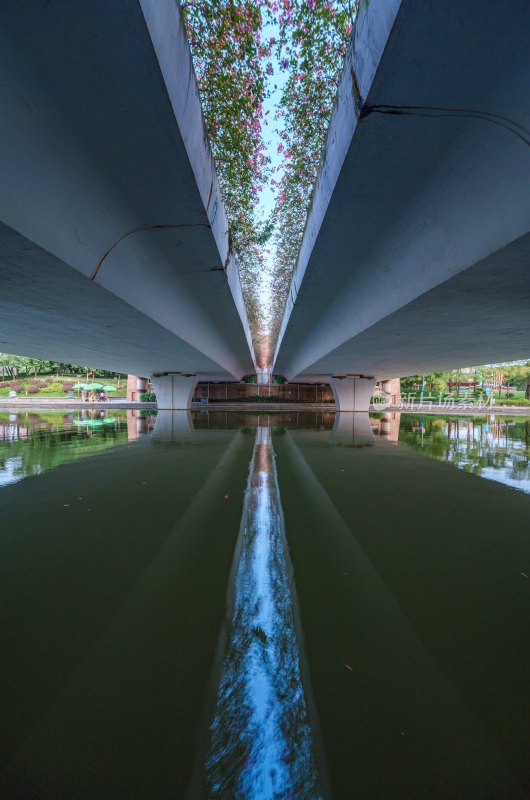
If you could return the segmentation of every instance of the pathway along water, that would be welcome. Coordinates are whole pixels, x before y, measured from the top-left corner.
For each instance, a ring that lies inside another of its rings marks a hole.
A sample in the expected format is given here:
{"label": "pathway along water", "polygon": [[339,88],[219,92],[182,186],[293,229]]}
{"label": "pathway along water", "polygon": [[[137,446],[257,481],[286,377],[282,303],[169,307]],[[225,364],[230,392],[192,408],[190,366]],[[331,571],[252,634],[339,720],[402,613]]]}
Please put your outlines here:
{"label": "pathway along water", "polygon": [[0,793],[3,798],[128,798],[315,798],[521,798],[529,796],[528,622],[530,579],[530,441],[525,420],[467,420],[390,414],[367,416],[312,412],[272,415],[213,412],[145,417],[132,412],[85,415],[28,415],[0,413],[0,581],[3,604],[0,678],[2,685]]}

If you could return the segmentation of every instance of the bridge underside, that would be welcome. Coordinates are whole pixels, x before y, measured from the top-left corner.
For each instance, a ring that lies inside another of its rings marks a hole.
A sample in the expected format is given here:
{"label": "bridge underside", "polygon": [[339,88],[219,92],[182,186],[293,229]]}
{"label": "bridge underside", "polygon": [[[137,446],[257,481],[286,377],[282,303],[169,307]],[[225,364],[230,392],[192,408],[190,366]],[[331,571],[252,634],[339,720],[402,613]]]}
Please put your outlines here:
{"label": "bridge underside", "polygon": [[377,380],[477,364],[492,363],[529,356],[530,292],[530,233],[474,266],[432,289],[336,348],[309,366],[300,378],[315,380],[354,372],[361,375],[373,375]]}
{"label": "bridge underside", "polygon": [[92,366],[124,373],[143,375],[166,371],[199,372],[213,380],[233,379],[231,374],[199,350],[95,282],[90,281],[80,273],[0,222],[1,289],[0,294],[0,351],[28,355],[32,357]]}
{"label": "bridge underside", "polygon": [[203,120],[199,95],[179,5],[173,0],[122,0],[118,3],[32,1],[11,5],[3,16],[0,32],[0,106],[2,118],[0,129],[0,350],[144,375],[162,372],[191,372],[220,379],[239,378],[254,370],[250,333],[216,173]]}
{"label": "bridge underside", "polygon": [[528,357],[528,320],[530,316],[530,108],[526,99],[530,79],[530,15],[525,1],[450,4],[431,0],[418,6],[413,0],[382,0],[360,6],[354,37],[339,90],[278,345],[274,371],[289,379],[324,380],[332,376],[366,376],[382,379],[475,364]]}

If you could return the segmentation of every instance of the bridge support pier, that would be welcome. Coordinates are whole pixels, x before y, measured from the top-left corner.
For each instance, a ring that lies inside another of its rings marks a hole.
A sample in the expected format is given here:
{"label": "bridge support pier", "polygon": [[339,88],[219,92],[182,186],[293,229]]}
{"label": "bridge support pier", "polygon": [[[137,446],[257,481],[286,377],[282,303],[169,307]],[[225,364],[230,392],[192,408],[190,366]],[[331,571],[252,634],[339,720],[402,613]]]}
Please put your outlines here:
{"label": "bridge support pier", "polygon": [[151,380],[157,399],[157,406],[159,410],[184,410],[190,408],[193,395],[198,379],[197,374],[171,373],[152,375]]}
{"label": "bridge support pier", "polygon": [[331,376],[330,383],[335,398],[336,410],[342,412],[356,412],[361,411],[366,413],[369,409],[370,399],[373,393],[376,383],[376,378],[353,375],[345,376]]}

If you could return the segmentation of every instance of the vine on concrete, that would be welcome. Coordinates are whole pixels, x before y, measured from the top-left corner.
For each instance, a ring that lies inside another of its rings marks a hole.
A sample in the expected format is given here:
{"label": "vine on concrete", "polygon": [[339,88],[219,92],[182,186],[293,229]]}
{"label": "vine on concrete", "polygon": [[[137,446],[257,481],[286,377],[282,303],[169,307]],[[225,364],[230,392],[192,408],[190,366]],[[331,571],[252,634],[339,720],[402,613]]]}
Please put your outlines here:
{"label": "vine on concrete", "polygon": [[[273,353],[302,238],[311,197],[350,33],[355,4],[344,0],[189,0],[182,6],[202,101],[204,115],[226,208],[258,365],[268,366]],[[271,175],[271,160],[266,151],[264,129],[268,123],[263,104],[271,89],[274,66],[287,76],[275,115],[281,159],[278,182]],[[265,224],[259,215],[259,195],[268,180],[277,188],[277,198],[271,219]],[[265,273],[264,244],[272,236],[275,254],[270,276],[271,298],[268,309],[263,307],[263,289]],[[278,31],[278,37],[263,37],[265,23]]]}
{"label": "vine on concrete", "polygon": [[276,116],[281,143],[277,146],[283,157],[283,174],[279,182],[275,212],[275,257],[272,272],[272,292],[270,314],[270,347],[273,353],[281,324],[293,273],[299,253],[316,178],[352,27],[352,20],[358,4],[340,0],[280,0],[280,34],[277,44],[277,55],[280,67],[288,76]]}
{"label": "vine on concrete", "polygon": [[263,4],[257,0],[188,0],[182,7],[202,102],[203,112],[229,222],[233,248],[238,262],[240,279],[257,359],[262,364],[263,317],[260,307],[260,292],[263,270],[263,259],[258,212],[259,193],[269,176],[270,167],[262,132],[263,120],[263,101],[267,90],[266,75],[272,71],[270,42],[262,41],[263,20],[262,13]]}

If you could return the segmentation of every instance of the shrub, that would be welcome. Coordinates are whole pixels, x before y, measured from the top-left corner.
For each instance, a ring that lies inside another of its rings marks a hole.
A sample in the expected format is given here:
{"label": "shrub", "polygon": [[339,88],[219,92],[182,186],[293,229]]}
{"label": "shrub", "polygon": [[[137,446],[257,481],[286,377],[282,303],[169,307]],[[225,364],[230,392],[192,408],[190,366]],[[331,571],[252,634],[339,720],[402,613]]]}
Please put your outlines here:
{"label": "shrub", "polygon": [[64,392],[68,392],[73,391],[73,383],[66,382],[62,384],[62,389]]}
{"label": "shrub", "polygon": [[18,392],[22,391],[24,387],[23,388],[22,384],[17,383],[13,383],[12,385],[12,389],[17,392]]}
{"label": "shrub", "polygon": [[54,381],[50,383],[43,382],[43,393],[46,393],[50,394],[62,391],[62,381]]}
{"label": "shrub", "polygon": [[52,383],[55,379],[52,377],[49,377],[45,378],[46,383]]}
{"label": "shrub", "polygon": [[530,401],[523,398],[517,398],[519,399],[512,398],[504,399],[496,400],[495,404],[493,408],[500,406],[530,406]]}
{"label": "shrub", "polygon": [[143,402],[156,402],[156,395],[152,393],[144,393],[140,395],[140,401]]}
{"label": "shrub", "polygon": [[40,388],[47,388],[48,385],[46,381],[39,380],[37,384],[39,387]]}
{"label": "shrub", "polygon": [[1,381],[0,384],[0,389],[4,388],[8,388],[12,386],[12,382],[10,381]]}
{"label": "shrub", "polygon": [[39,387],[35,385],[29,385],[26,390],[28,394],[34,394],[39,392]]}
{"label": "shrub", "polygon": [[33,385],[37,385],[40,384],[40,379],[36,379],[34,378],[29,380],[29,384]]}

